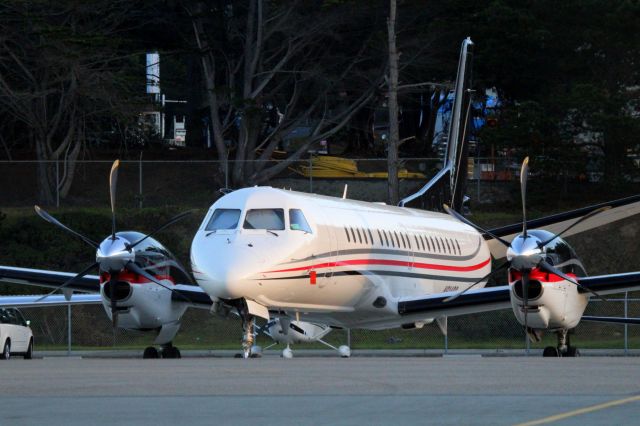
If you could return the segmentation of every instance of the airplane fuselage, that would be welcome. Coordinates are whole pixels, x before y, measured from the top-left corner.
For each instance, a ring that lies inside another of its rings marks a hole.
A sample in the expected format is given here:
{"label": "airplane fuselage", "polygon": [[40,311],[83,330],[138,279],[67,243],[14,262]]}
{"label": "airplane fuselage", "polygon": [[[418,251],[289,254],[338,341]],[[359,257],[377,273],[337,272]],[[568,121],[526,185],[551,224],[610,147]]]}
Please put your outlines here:
{"label": "airplane fuselage", "polygon": [[228,300],[243,298],[257,302],[270,310],[297,313],[304,319],[345,327],[384,328],[400,325],[409,319],[398,316],[397,304],[402,298],[459,290],[469,286],[488,273],[491,267],[490,252],[484,240],[476,230],[444,214],[263,187],[254,187],[236,191],[221,198],[211,207],[192,243],[191,258],[194,275],[201,287],[214,298]]}

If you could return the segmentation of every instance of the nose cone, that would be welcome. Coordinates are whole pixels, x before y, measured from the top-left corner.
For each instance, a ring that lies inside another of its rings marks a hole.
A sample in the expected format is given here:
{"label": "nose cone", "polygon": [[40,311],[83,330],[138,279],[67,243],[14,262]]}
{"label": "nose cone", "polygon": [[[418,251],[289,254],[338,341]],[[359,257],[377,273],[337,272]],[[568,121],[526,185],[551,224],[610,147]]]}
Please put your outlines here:
{"label": "nose cone", "polygon": [[525,238],[521,234],[512,241],[510,246],[507,251],[507,258],[511,263],[511,267],[518,270],[527,269],[531,269],[537,266],[541,259],[542,254],[542,250],[539,246],[540,240],[534,236],[530,235]]}
{"label": "nose cone", "polygon": [[256,284],[255,280],[264,266],[264,261],[252,248],[244,247],[234,244],[219,244],[213,239],[209,241],[202,241],[192,246],[191,259],[193,274],[199,285],[211,296],[224,299],[234,299],[244,297],[252,297]]}
{"label": "nose cone", "polygon": [[110,237],[108,237],[101,243],[96,253],[96,260],[100,265],[100,269],[106,272],[117,271],[121,271],[129,261],[133,261],[135,258],[135,254],[134,249],[128,249],[129,241],[121,237],[116,236],[115,240]]}

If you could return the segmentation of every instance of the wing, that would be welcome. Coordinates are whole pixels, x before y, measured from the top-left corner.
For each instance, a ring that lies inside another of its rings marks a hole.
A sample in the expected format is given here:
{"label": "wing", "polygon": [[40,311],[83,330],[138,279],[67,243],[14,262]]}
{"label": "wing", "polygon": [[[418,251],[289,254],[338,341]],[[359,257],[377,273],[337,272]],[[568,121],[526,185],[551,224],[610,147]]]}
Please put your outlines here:
{"label": "wing", "polygon": [[619,293],[629,291],[640,290],[640,272],[630,272],[626,273],[604,275],[578,278],[579,283],[585,287],[598,293],[603,295]]}
{"label": "wing", "polygon": [[[565,236],[570,236],[614,222],[640,213],[640,195],[595,205],[587,207],[541,218],[527,221],[527,229],[544,229],[550,232],[555,233],[559,232],[581,217],[595,210],[609,205],[610,209],[597,215],[592,218],[581,223],[562,235]],[[489,230],[489,232],[510,242],[513,238],[521,232],[522,228],[522,224],[518,223],[498,228]],[[494,258],[499,259],[505,257],[506,253],[506,248],[497,241],[486,235],[485,238]]]}
{"label": "wing", "polygon": [[12,296],[0,296],[0,308],[5,307],[45,307],[50,306],[73,305],[102,304],[102,297],[98,294],[77,294],[72,296],[69,300],[63,295],[52,295],[43,300],[37,301],[44,295]]}
{"label": "wing", "polygon": [[[0,282],[24,285],[29,285],[41,287],[56,288],[77,274],[73,273],[33,269],[3,266],[0,266]],[[94,275],[87,275],[76,280],[72,283],[65,287],[71,290],[89,293],[99,293],[100,289],[99,277]]]}
{"label": "wing", "polygon": [[582,316],[581,321],[599,322],[606,323],[623,324],[640,325],[640,318],[611,317],[587,316]]}
{"label": "wing", "polygon": [[209,295],[200,287],[196,285],[192,285],[178,284],[173,288],[174,292],[172,295],[172,300],[176,302],[187,302],[190,306],[198,308],[207,309],[211,308],[213,302]]}
{"label": "wing", "polygon": [[424,318],[425,317],[454,316],[511,308],[509,285],[493,287],[471,290],[453,300],[448,302],[443,301],[458,292],[452,292],[440,293],[412,299],[406,298],[401,299],[398,303],[398,313],[403,316],[419,315]]}
{"label": "wing", "polygon": [[[422,317],[454,316],[511,308],[510,295],[510,289],[508,285],[503,286],[491,287],[471,290],[451,301],[445,303],[444,300],[458,292],[451,292],[441,293],[415,298],[403,298],[398,301],[398,313],[403,316],[418,315]],[[583,286],[598,293],[603,295],[619,293],[626,291],[640,290],[640,272],[625,273],[579,278],[579,283]],[[581,288],[580,292],[586,292]]]}
{"label": "wing", "polygon": [[[77,274],[64,272],[23,268],[14,267],[0,266],[0,282],[23,285],[27,285],[51,288],[56,288]],[[213,302],[205,291],[199,286],[188,284],[177,284],[174,288],[174,292],[171,298],[176,302],[187,303],[193,307],[204,308],[210,308]],[[70,290],[86,293],[92,293],[100,299],[100,286],[99,277],[94,275],[87,275],[64,287]],[[47,301],[53,300],[54,294],[43,301],[47,303],[40,303],[32,306],[49,305],[56,305]],[[74,295],[71,300],[75,300],[81,295]],[[34,296],[35,301],[40,296]],[[90,300],[89,297],[83,300]],[[68,304],[60,302],[59,304]]]}

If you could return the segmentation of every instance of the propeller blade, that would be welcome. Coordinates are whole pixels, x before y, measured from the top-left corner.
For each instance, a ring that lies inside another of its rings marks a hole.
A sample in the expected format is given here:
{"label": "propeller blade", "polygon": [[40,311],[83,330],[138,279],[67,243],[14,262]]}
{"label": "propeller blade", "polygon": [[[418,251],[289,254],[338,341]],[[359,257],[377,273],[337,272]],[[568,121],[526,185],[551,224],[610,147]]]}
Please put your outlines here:
{"label": "propeller blade", "polygon": [[112,214],[112,239],[115,240],[115,234],[116,224],[115,211],[116,191],[118,170],[120,162],[117,158],[113,164],[111,169],[109,181],[110,189],[110,198]]}
{"label": "propeller blade", "polygon": [[480,232],[486,234],[500,242],[507,247],[509,247],[510,243],[475,224],[470,221],[459,213],[449,207],[448,205],[444,204],[443,207],[446,212],[450,215],[462,222],[474,228]]}
{"label": "propeller blade", "polygon": [[595,210],[584,216],[580,218],[576,221],[560,232],[556,234],[551,238],[539,244],[542,248],[550,242],[559,237],[563,234],[584,221],[589,219],[594,216],[610,209],[611,209],[611,206],[605,206]]}
{"label": "propeller blade", "polygon": [[115,287],[117,280],[118,272],[113,272],[115,273],[110,273],[109,288],[110,292],[109,296],[110,300],[112,317],[112,323],[113,329],[117,327],[118,320],[117,302],[115,299]]}
{"label": "propeller blade", "polygon": [[133,272],[146,278],[152,282],[172,292],[173,293],[178,295],[186,301],[190,303],[193,303],[188,297],[181,293],[176,291],[173,289],[165,285],[158,281],[158,280],[143,269],[134,262],[130,261],[125,267],[127,269]]}
{"label": "propeller blade", "polygon": [[99,245],[94,241],[75,231],[64,225],[37,205],[34,206],[34,207],[37,214],[46,221],[57,226],[66,231],[74,235],[93,247],[93,248],[97,249]]}
{"label": "propeller blade", "polygon": [[49,296],[62,289],[76,280],[83,277],[93,269],[99,266],[99,263],[96,262],[86,268],[82,271],[53,290],[45,295],[36,300],[35,303],[37,303],[45,299]]}
{"label": "propeller blade", "polygon": [[510,261],[507,261],[498,267],[470,286],[457,293],[454,295],[447,298],[443,300],[443,304],[454,300],[481,282],[486,280],[498,272],[510,266]]}
{"label": "propeller blade", "polygon": [[525,239],[527,236],[527,227],[526,204],[526,194],[528,174],[528,167],[529,157],[526,157],[523,162],[521,168],[520,176],[521,190],[522,203],[523,217],[523,229],[522,234]]}
{"label": "propeller blade", "polygon": [[581,289],[585,291],[589,292],[603,301],[609,301],[596,292],[582,285],[573,278],[565,274],[561,271],[549,263],[544,260],[539,264],[540,269],[548,273],[556,275],[568,281],[577,286]]}
{"label": "propeller blade", "polygon": [[161,231],[171,225],[188,216],[192,214],[191,210],[180,214],[174,217],[161,226],[156,229],[142,238],[138,240],[129,246],[129,248],[133,248],[149,237]]}

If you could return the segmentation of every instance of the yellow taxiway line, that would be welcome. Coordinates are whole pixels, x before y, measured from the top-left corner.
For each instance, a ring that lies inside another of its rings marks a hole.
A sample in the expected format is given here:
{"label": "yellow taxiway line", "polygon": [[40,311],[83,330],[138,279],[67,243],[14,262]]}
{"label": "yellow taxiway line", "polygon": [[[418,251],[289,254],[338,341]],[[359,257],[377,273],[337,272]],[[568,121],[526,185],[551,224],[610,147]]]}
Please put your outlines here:
{"label": "yellow taxiway line", "polygon": [[633,402],[640,401],[640,395],[636,395],[636,396],[615,400],[600,404],[586,407],[579,409],[555,415],[536,420],[515,425],[516,426],[531,426],[545,424],[565,419],[571,417],[588,413],[608,408]]}

